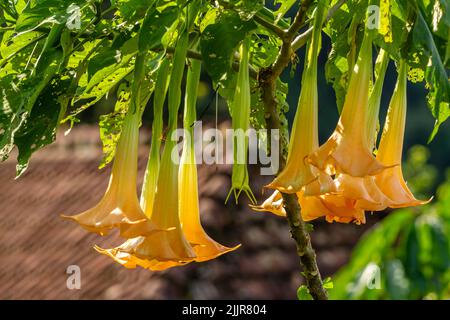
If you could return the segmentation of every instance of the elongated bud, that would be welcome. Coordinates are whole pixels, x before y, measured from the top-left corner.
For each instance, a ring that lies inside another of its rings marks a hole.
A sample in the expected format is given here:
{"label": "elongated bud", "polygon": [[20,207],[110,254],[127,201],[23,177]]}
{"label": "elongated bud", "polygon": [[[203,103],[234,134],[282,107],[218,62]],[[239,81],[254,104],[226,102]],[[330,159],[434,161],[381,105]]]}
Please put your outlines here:
{"label": "elongated bud", "polygon": [[226,199],[226,203],[233,192],[237,203],[239,196],[243,190],[252,203],[257,203],[249,185],[249,179],[247,167],[248,138],[247,133],[250,123],[250,109],[251,97],[249,77],[249,39],[245,38],[240,48],[240,62],[237,83],[233,100],[231,105],[232,119],[232,125],[234,133],[233,138],[233,155],[234,159],[232,175],[232,186]]}

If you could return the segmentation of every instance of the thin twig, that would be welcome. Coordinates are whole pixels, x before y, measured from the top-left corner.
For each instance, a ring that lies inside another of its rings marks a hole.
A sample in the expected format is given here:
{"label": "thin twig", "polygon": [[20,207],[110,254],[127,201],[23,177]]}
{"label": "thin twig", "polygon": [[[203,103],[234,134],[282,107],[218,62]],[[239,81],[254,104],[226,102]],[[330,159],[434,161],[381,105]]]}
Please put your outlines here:
{"label": "thin twig", "polygon": [[273,24],[262,17],[255,15],[253,18],[255,22],[256,22],[264,27],[276,35],[281,38],[283,38],[285,34],[285,31],[279,27]]}
{"label": "thin twig", "polygon": [[[294,52],[295,52],[306,44],[310,37],[311,37],[313,28],[311,27],[304,32],[296,37],[292,43],[292,48]],[[326,24],[346,1],[347,0],[341,0],[328,10],[327,16],[324,22],[324,24]]]}

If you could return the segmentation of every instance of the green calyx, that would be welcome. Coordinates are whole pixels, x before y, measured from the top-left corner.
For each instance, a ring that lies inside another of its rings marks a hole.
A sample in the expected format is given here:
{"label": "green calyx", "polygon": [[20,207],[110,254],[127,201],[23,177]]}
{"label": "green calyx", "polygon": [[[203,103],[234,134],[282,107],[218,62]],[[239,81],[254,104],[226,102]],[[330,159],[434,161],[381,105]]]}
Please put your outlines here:
{"label": "green calyx", "polygon": [[233,192],[237,203],[240,195],[243,190],[252,203],[256,203],[256,199],[252,192],[250,187],[247,166],[248,136],[246,134],[250,124],[250,111],[251,97],[249,77],[249,48],[250,44],[248,39],[245,38],[240,48],[240,62],[237,83],[234,96],[231,107],[232,117],[232,127],[234,132],[233,139],[233,157],[234,161],[232,173],[232,186],[225,201],[226,203]]}

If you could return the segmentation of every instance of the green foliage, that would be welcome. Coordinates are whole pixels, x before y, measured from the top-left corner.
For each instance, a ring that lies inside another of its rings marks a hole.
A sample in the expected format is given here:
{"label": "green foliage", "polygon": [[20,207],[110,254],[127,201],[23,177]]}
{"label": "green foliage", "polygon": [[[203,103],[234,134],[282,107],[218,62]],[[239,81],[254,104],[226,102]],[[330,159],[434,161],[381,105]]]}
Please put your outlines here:
{"label": "green foliage", "polygon": [[78,103],[78,108],[71,113],[69,120],[73,121],[78,114],[96,103],[108,93],[128,75],[131,74],[134,68],[134,62],[137,51],[137,38],[135,37],[127,41],[117,50],[112,49],[101,52],[101,56],[107,55],[115,59],[104,59],[94,56],[88,66],[88,81],[85,87],[78,87],[78,92],[73,99],[72,104]]}
{"label": "green foliage", "polygon": [[205,27],[201,35],[200,46],[205,69],[211,77],[213,81],[217,82],[227,77],[231,70],[231,65],[234,60],[234,54],[240,42],[245,38],[247,33],[256,29],[256,24],[252,21],[242,21],[238,14],[232,11],[225,11],[217,13],[214,22]]}
{"label": "green foliage", "polygon": [[121,133],[122,125],[130,104],[130,88],[125,85],[118,90],[118,98],[113,112],[109,114],[100,116],[99,122],[100,136],[103,146],[103,157],[99,166],[99,169],[103,168],[114,159],[116,146],[118,142]]}
{"label": "green foliage", "polygon": [[406,162],[404,164],[402,169],[406,177],[408,177],[408,185],[413,194],[420,199],[424,199],[428,198],[432,195],[430,192],[433,188],[437,179],[438,171],[435,167],[427,163],[430,157],[430,151],[426,147],[419,145],[415,145],[408,150]]}
{"label": "green foliage", "polygon": [[135,22],[143,18],[148,8],[153,6],[157,0],[112,0],[111,2],[113,7],[117,7],[118,10],[117,15],[123,18],[123,20],[130,23]]}
{"label": "green foliage", "polygon": [[[431,204],[410,209],[399,209],[391,213],[371,230],[363,236],[353,252],[350,262],[334,276],[334,288],[330,293],[331,299],[400,299],[449,298],[450,294],[450,217],[448,209],[450,205],[450,178],[444,184],[439,187],[437,199]],[[427,155],[423,148],[418,146],[411,149],[405,168],[409,166],[409,170],[435,172],[426,162]],[[409,180],[408,185],[414,189],[424,192],[423,178],[416,178],[422,174],[418,173],[416,177]],[[429,190],[430,178],[426,178]]]}
{"label": "green foliage", "polygon": [[[413,40],[415,46],[420,48],[419,55],[426,57],[421,65],[423,71],[425,69],[425,78],[429,89],[428,100],[428,104],[431,111],[436,120],[435,127],[430,137],[430,141],[434,138],[440,125],[450,116],[450,84],[449,77],[442,61],[441,54],[430,29],[424,17],[423,10],[419,9],[417,12],[417,18],[413,33]],[[450,19],[447,20],[447,31],[449,33]]]}
{"label": "green foliage", "polygon": [[251,19],[256,13],[264,7],[264,0],[231,0],[228,2],[232,5],[234,10],[239,14],[240,18],[246,21]]}
{"label": "green foliage", "polygon": [[55,23],[64,25],[73,14],[68,8],[72,6],[77,6],[84,11],[82,23],[94,18],[96,9],[94,5],[96,1],[90,0],[91,1],[77,0],[64,1],[54,0],[33,0],[28,2],[28,3],[18,17],[15,27],[16,32],[25,32],[36,29],[43,26],[51,25]]}
{"label": "green foliage", "polygon": [[[298,5],[298,1],[272,1],[273,6],[262,0],[221,0],[217,1],[195,0],[112,0],[109,7],[102,1],[17,0],[13,1],[0,1],[0,158],[6,159],[15,146],[19,149],[18,175],[25,170],[32,153],[54,141],[56,131],[61,123],[69,122],[71,126],[79,121],[80,113],[99,102],[102,98],[120,96],[120,85],[131,86],[133,93],[138,87],[139,105],[145,104],[152,92],[155,67],[161,59],[171,58],[182,30],[188,29],[188,57],[201,58],[203,67],[228,103],[232,102],[237,76],[238,48],[244,39],[250,39],[251,112],[250,124],[257,129],[266,129],[266,111],[261,100],[262,94],[257,75],[276,61],[283,41],[275,30],[289,29],[291,19],[286,13]],[[326,67],[326,78],[334,86],[338,107],[342,106],[347,87],[349,70],[353,67],[364,29],[368,5],[379,5],[381,9],[380,29],[370,30],[376,48],[384,48],[396,62],[402,57],[408,59],[410,80],[424,81],[429,91],[428,106],[436,120],[434,136],[439,126],[450,114],[450,85],[448,79],[450,23],[449,3],[444,0],[349,0],[332,14],[323,29],[331,41],[332,47]],[[288,107],[286,103],[287,85],[277,78],[276,87],[277,111],[282,123],[281,137],[285,146],[288,138],[286,114]],[[107,127],[114,131],[120,127],[121,112],[112,107],[100,121],[104,143],[112,148],[114,144]],[[341,1],[330,0],[330,8]],[[106,150],[105,159],[111,159],[111,153]],[[136,76],[142,80],[134,82]]]}
{"label": "green foliage", "polygon": [[297,290],[297,296],[298,300],[313,300],[313,299],[309,291],[309,290],[306,285],[301,285]]}

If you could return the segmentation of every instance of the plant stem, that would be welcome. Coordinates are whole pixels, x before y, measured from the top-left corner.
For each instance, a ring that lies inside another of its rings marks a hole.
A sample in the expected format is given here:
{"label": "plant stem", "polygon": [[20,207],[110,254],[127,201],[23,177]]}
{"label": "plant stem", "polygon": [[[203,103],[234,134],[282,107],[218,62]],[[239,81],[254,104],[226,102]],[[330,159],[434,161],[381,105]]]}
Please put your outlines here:
{"label": "plant stem", "polygon": [[[304,32],[296,37],[292,43],[292,48],[294,52],[296,51],[305,45],[311,36],[312,35],[313,27],[309,28]],[[341,0],[328,10],[327,16],[324,22],[324,24],[328,22],[342,5],[347,1],[345,0]]]}
{"label": "plant stem", "polygon": [[[312,2],[311,0],[303,0],[299,9],[290,28],[284,34],[282,47],[276,60],[272,66],[260,71],[259,81],[262,91],[262,100],[265,106],[265,113],[267,128],[272,130],[281,128],[280,120],[277,109],[278,102],[276,98],[276,81],[283,71],[289,64],[294,53],[292,46],[293,39],[298,31],[304,24],[306,17],[306,13]],[[305,223],[301,217],[298,201],[296,194],[282,194],[288,223],[290,228],[291,235],[296,244],[298,254],[307,286],[312,297],[316,300],[328,300],[327,291],[323,287],[321,276],[317,265],[315,252],[312,247],[310,237],[307,231]],[[279,158],[280,170],[285,166],[286,161],[284,153],[280,152]],[[281,140],[281,150],[285,149],[287,145],[287,141]]]}
{"label": "plant stem", "polygon": [[255,22],[256,22],[264,27],[279,37],[282,38],[284,37],[285,31],[276,25],[268,21],[264,18],[257,15],[256,14],[253,18]]}
{"label": "plant stem", "polygon": [[312,248],[310,236],[306,228],[306,224],[301,217],[299,203],[296,194],[282,194],[288,222],[290,229],[291,236],[296,243],[297,249],[297,253],[300,258],[301,264],[303,268],[303,273],[302,273],[306,280],[306,284],[310,293],[314,300],[327,300],[328,298],[327,292],[323,285],[321,275],[316,260],[316,255],[314,249]]}

